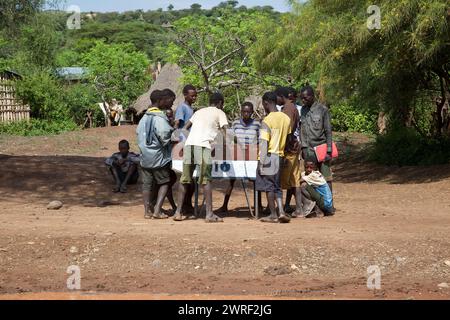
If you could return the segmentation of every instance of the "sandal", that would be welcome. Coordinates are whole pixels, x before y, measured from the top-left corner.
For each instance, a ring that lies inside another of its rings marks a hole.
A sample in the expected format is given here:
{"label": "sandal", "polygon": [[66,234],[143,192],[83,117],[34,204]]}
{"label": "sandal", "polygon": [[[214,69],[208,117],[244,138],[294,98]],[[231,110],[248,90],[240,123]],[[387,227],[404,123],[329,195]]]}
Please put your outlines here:
{"label": "sandal", "polygon": [[205,221],[207,223],[218,223],[223,222],[225,221],[221,218],[215,215],[212,215],[214,216],[208,218],[208,216]]}
{"label": "sandal", "polygon": [[170,218],[166,215],[167,214],[161,213],[158,215],[154,214],[152,217],[154,218],[152,219],[156,219],[163,220],[161,219],[166,219]]}
{"label": "sandal", "polygon": [[264,223],[277,223],[279,222],[277,218],[267,217],[263,217],[265,218],[261,218],[260,221]]}
{"label": "sandal", "polygon": [[280,223],[289,223],[291,219],[291,218],[286,215],[280,215],[279,219],[278,219]]}
{"label": "sandal", "polygon": [[183,215],[181,214],[176,214],[173,216],[173,220],[176,221],[183,221]]}

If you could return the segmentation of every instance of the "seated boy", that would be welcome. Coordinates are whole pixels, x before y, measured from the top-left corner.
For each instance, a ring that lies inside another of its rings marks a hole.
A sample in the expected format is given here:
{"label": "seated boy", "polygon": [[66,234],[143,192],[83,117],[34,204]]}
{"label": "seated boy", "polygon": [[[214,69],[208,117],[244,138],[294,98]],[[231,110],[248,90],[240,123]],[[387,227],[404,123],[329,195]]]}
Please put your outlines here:
{"label": "seated boy", "polygon": [[321,213],[314,209],[315,205],[327,216],[333,215],[333,195],[326,180],[318,169],[316,162],[308,158],[305,162],[305,172],[302,173],[302,193],[304,201],[304,211],[305,217],[311,217]]}
{"label": "seated boy", "polygon": [[128,140],[123,140],[119,142],[119,152],[115,153],[110,157],[106,159],[105,163],[107,166],[113,177],[115,185],[112,192],[116,192],[127,193],[127,184],[136,184],[139,177],[138,170],[137,170],[140,159],[139,155],[129,151],[130,148]]}

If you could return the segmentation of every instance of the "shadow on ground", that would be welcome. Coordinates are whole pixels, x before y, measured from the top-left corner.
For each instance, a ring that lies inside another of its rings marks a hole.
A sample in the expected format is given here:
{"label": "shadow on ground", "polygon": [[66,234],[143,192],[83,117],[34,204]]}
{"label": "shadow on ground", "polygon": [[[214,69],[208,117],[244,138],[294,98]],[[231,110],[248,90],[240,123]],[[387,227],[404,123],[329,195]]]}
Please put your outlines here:
{"label": "shadow on ground", "polygon": [[[113,180],[104,164],[104,157],[58,156],[9,156],[0,154],[0,160],[4,168],[1,175],[0,184],[0,201],[4,200],[29,203],[37,202],[46,203],[56,200],[62,201],[65,205],[93,207],[101,207],[117,205],[125,207],[142,205],[141,182],[136,185],[129,186],[127,194],[116,194],[112,192]],[[223,181],[214,181],[214,197],[215,209],[223,200],[223,195],[228,185]],[[253,199],[252,184],[247,184],[250,200],[253,206]],[[237,183],[234,193],[243,193],[243,188]],[[250,216],[248,209],[238,215],[246,218]],[[202,190],[200,190],[199,201],[201,206],[203,197]],[[176,197],[179,184],[175,184],[174,191]]]}
{"label": "shadow on ground", "polygon": [[21,201],[30,202],[59,200],[68,205],[95,206],[102,206],[118,204],[125,206],[135,205],[141,203],[140,186],[130,186],[128,194],[113,194],[112,189],[112,180],[104,164],[104,158],[100,158],[73,156],[12,156],[0,155],[0,160],[4,167],[0,181],[0,200]]}
{"label": "shadow on ground", "polygon": [[407,166],[403,167],[393,166],[386,166],[378,165],[368,160],[369,144],[356,145],[343,142],[338,142],[338,148],[342,151],[339,158],[333,163],[333,169],[335,176],[335,181],[343,183],[377,182],[381,182],[393,184],[403,184],[439,182],[450,178],[450,164],[445,165],[423,166]]}

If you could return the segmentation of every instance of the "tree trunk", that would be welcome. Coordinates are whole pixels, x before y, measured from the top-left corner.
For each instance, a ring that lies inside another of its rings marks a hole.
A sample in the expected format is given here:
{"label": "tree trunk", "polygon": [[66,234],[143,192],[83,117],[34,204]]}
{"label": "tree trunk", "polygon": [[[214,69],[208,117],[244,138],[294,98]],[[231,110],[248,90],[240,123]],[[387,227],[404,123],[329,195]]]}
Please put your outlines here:
{"label": "tree trunk", "polygon": [[385,134],[387,130],[388,120],[387,116],[385,112],[379,112],[377,124],[378,126],[378,133],[381,134]]}

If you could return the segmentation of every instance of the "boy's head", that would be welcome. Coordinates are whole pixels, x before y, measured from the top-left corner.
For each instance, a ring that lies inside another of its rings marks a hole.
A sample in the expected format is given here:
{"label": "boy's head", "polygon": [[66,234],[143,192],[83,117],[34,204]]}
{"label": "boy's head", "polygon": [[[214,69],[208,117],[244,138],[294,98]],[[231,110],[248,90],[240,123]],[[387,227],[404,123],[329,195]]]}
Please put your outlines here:
{"label": "boy's head", "polygon": [[286,104],[286,102],[290,100],[289,97],[289,90],[285,87],[277,87],[275,91],[275,93],[277,96],[277,103],[278,105],[282,105]]}
{"label": "boy's head", "polygon": [[161,95],[160,108],[165,110],[171,108],[172,108],[173,104],[176,99],[176,95],[172,90],[168,89],[163,89]]}
{"label": "boy's head", "polygon": [[169,121],[169,123],[172,127],[173,126],[175,122],[175,118],[174,113],[172,109],[167,109],[166,111],[166,115]]}
{"label": "boy's head", "polygon": [[308,175],[312,173],[313,171],[317,171],[317,165],[315,160],[311,159],[306,159],[305,162],[305,169],[306,175]]}
{"label": "boy's head", "polygon": [[210,98],[209,102],[210,106],[214,106],[222,110],[224,106],[224,96],[219,92],[214,92],[210,97]]}
{"label": "boy's head", "polygon": [[293,102],[293,103],[297,103],[297,91],[292,87],[286,87],[286,88],[288,91],[288,96],[289,100]]}
{"label": "boy's head", "polygon": [[249,121],[251,118],[254,112],[254,107],[252,103],[250,102],[246,102],[242,105],[241,112],[241,116],[244,122],[245,121]]}
{"label": "boy's head", "polygon": [[277,95],[273,92],[267,92],[263,95],[262,99],[262,103],[265,111],[267,115],[268,114],[273,111],[273,108],[275,108],[277,103]]}
{"label": "boy's head", "polygon": [[126,140],[121,140],[118,145],[120,154],[124,157],[126,157],[128,155],[130,148],[129,142]]}
{"label": "boy's head", "polygon": [[189,105],[193,105],[196,102],[197,98],[197,92],[196,88],[192,85],[188,84],[183,89],[183,93],[185,100]]}
{"label": "boy's head", "polygon": [[155,90],[151,93],[150,98],[152,106],[158,106],[160,102],[162,94],[162,91],[160,90]]}

